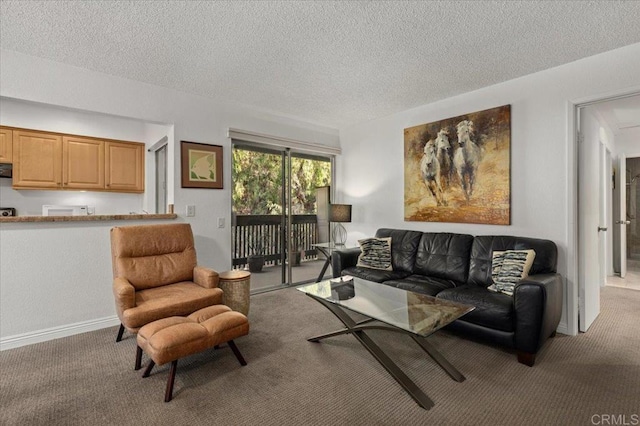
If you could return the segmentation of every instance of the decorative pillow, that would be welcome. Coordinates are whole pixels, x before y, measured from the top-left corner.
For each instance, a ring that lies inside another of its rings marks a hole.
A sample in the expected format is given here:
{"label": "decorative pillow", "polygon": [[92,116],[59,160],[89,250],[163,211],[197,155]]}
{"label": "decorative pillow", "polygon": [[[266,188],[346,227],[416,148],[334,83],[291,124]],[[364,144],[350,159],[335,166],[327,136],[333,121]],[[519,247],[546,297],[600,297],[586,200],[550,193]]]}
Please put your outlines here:
{"label": "decorative pillow", "polygon": [[361,249],[361,253],[358,258],[357,265],[355,266],[383,270],[392,270],[391,257],[391,237],[385,238],[370,238],[359,240],[357,241]]}
{"label": "decorative pillow", "polygon": [[[489,289],[493,291],[501,292],[509,295],[513,295],[513,291],[516,284],[522,279],[527,277],[535,258],[535,251],[531,249],[529,250],[508,250],[505,252],[494,252],[492,264],[492,276],[494,283]],[[498,267],[496,266],[502,264]]]}
{"label": "decorative pillow", "polygon": [[497,281],[498,276],[503,264],[506,251],[494,251],[492,254],[492,278],[493,282]]}

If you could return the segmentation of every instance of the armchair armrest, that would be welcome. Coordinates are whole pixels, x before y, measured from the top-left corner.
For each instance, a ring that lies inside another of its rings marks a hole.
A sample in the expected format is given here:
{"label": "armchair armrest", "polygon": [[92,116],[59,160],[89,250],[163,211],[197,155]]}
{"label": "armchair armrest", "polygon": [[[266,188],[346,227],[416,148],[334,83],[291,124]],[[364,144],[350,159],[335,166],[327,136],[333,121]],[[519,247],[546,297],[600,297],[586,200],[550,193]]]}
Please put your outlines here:
{"label": "armchair armrest", "polygon": [[208,268],[200,266],[195,266],[193,274],[193,281],[200,286],[204,288],[217,288],[219,283],[219,274],[215,270]]}
{"label": "armchair armrest", "polygon": [[514,293],[514,302],[516,322],[515,345],[517,350],[531,354],[535,354],[542,345],[555,331],[558,326],[562,314],[563,294],[563,280],[561,275],[556,273],[538,274],[529,276],[516,285]]}
{"label": "armchair armrest", "polygon": [[123,312],[128,309],[135,307],[135,289],[126,278],[118,277],[113,280],[113,292],[115,300],[117,314],[121,321],[123,320]]}
{"label": "armchair armrest", "polygon": [[361,252],[361,248],[355,247],[357,248],[349,248],[341,250],[334,250],[331,255],[331,260],[333,275],[334,278],[340,277],[344,269],[351,267],[356,266],[358,257]]}

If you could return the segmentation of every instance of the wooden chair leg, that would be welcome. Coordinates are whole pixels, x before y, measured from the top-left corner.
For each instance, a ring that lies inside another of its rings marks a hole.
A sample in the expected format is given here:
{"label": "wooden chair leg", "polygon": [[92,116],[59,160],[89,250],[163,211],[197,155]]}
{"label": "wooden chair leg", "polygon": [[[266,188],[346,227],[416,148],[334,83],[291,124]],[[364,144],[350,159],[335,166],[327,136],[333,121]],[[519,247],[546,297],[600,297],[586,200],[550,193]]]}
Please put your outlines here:
{"label": "wooden chair leg", "polygon": [[236,357],[242,366],[248,365],[247,364],[245,360],[238,349],[233,340],[230,340],[227,342]]}
{"label": "wooden chair leg", "polygon": [[155,361],[151,360],[150,361],[142,376],[144,378],[145,378],[149,376],[151,371],[155,365]]}
{"label": "wooden chair leg", "polygon": [[125,329],[123,325],[124,324],[120,324],[120,326],[116,340],[116,342],[120,342],[122,340],[123,334],[125,330]]}
{"label": "wooden chair leg", "polygon": [[178,360],[177,360],[172,361],[172,362],[169,375],[166,388],[165,397],[164,401],[167,402],[171,401],[172,397],[172,394],[177,366]]}
{"label": "wooden chair leg", "polygon": [[136,353],[136,357],[134,370],[138,371],[141,367],[142,349],[138,346],[137,345]]}

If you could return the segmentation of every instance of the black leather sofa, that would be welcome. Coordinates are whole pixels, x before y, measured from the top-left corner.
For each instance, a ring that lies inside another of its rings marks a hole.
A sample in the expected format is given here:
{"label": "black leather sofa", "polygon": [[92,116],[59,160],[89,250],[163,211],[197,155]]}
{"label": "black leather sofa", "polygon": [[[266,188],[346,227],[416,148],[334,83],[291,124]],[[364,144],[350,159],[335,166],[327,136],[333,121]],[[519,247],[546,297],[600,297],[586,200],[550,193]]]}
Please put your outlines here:
{"label": "black leather sofa", "polygon": [[[377,238],[391,237],[392,272],[355,266],[361,249],[357,248],[334,251],[331,258],[334,277],[349,275],[453,301],[472,305],[477,308],[449,325],[449,329],[489,343],[515,349],[519,362],[533,367],[536,354],[548,338],[554,336],[561,317],[563,294],[563,279],[557,272],[557,247],[552,241],[540,239],[511,236],[475,236],[463,234],[422,232],[406,230],[382,228],[375,233]],[[496,251],[534,249],[536,254],[528,276],[516,285],[513,296],[494,292],[487,289],[492,283],[492,252]]]}

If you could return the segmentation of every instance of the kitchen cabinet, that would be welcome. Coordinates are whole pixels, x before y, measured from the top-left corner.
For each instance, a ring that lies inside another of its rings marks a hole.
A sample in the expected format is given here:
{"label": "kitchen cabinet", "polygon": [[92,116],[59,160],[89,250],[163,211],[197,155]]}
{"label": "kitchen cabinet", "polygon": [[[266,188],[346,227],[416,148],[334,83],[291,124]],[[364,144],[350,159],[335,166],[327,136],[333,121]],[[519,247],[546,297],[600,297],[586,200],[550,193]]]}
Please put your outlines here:
{"label": "kitchen cabinet", "polygon": [[122,192],[144,193],[144,144],[135,142],[118,141],[21,129],[13,129],[11,136],[13,140],[13,189],[50,189]]}
{"label": "kitchen cabinet", "polygon": [[108,190],[121,192],[144,192],[144,145],[137,143],[127,143],[108,141],[106,143],[106,187]]}
{"label": "kitchen cabinet", "polygon": [[12,163],[13,159],[13,154],[12,156],[13,148],[13,133],[11,129],[0,127],[0,163]]}
{"label": "kitchen cabinet", "polygon": [[49,134],[42,132],[33,131],[13,130],[13,188],[18,189],[26,188],[39,189],[60,189],[62,181],[62,136],[57,134]]}
{"label": "kitchen cabinet", "polygon": [[105,142],[95,139],[70,136],[63,136],[63,162],[62,169],[63,175],[62,184],[64,189],[96,190],[105,189]]}

